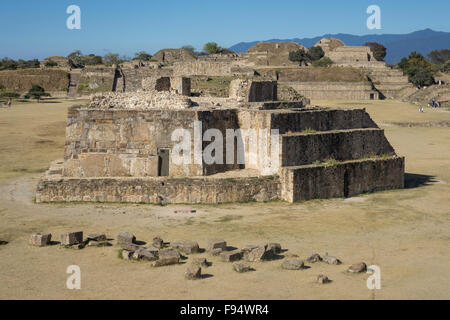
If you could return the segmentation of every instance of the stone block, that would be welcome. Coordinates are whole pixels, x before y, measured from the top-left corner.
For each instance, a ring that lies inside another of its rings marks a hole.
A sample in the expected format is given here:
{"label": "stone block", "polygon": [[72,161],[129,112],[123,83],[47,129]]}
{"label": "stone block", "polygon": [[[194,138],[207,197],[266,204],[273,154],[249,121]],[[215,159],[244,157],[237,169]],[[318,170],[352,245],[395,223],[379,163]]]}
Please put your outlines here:
{"label": "stone block", "polygon": [[301,270],[304,266],[304,262],[300,260],[294,259],[287,259],[289,260],[285,260],[282,264],[282,268],[288,270]]}
{"label": "stone block", "polygon": [[202,275],[201,272],[201,268],[197,265],[192,264],[192,265],[189,266],[186,271],[185,274],[186,279],[190,280],[194,280],[201,279]]}
{"label": "stone block", "polygon": [[248,272],[252,270],[251,266],[244,264],[235,263],[234,265],[233,263],[233,270],[239,273],[243,273]]}
{"label": "stone block", "polygon": [[164,243],[163,239],[159,237],[155,237],[152,242],[152,244],[154,247],[158,249],[162,249],[164,247]]}
{"label": "stone block", "polygon": [[105,234],[101,234],[97,233],[95,234],[90,234],[87,236],[87,240],[102,241],[107,241],[107,238]]}
{"label": "stone block", "polygon": [[215,249],[222,249],[222,251],[226,251],[227,249],[227,243],[225,240],[217,238],[208,238],[206,242],[206,249],[207,251],[211,251]]}
{"label": "stone block", "polygon": [[351,273],[362,273],[367,271],[367,265],[363,262],[355,264],[351,265],[347,271]]}
{"label": "stone block", "polygon": [[325,256],[324,254],[323,261],[325,262],[332,265],[340,265],[342,262],[337,258],[333,256],[329,256],[327,253]]}
{"label": "stone block", "polygon": [[134,252],[133,256],[132,256],[134,260],[157,261],[155,260],[158,260],[158,256],[151,251],[143,248],[140,249]]}
{"label": "stone block", "polygon": [[42,234],[38,233],[31,235],[31,236],[29,240],[29,244],[34,246],[38,246],[41,247],[49,245],[51,243],[51,239],[52,235],[50,234]]}
{"label": "stone block", "polygon": [[73,233],[69,233],[63,234],[61,236],[61,245],[70,246],[71,246],[83,243],[83,232],[71,232]]}
{"label": "stone block", "polygon": [[159,251],[159,255],[158,260],[153,262],[152,265],[155,267],[165,266],[169,265],[178,264],[181,258],[180,254],[176,250],[170,249],[165,249],[167,250],[163,250]]}
{"label": "stone block", "polygon": [[327,276],[323,275],[318,275],[317,278],[317,283],[321,284],[325,284],[330,282],[329,278]]}
{"label": "stone block", "polygon": [[315,253],[313,254],[305,260],[309,263],[315,263],[320,262],[322,261],[322,257],[319,254]]}
{"label": "stone block", "polygon": [[242,250],[233,250],[235,251],[230,251],[222,252],[220,255],[221,260],[224,262],[232,262],[241,260],[243,255]]}
{"label": "stone block", "polygon": [[135,243],[136,241],[136,237],[133,235],[127,232],[120,232],[117,237],[117,242],[120,243]]}
{"label": "stone block", "polygon": [[268,251],[272,251],[275,254],[280,254],[282,250],[281,244],[277,243],[270,243],[266,245]]}
{"label": "stone block", "polygon": [[171,244],[172,247],[177,249],[186,254],[191,254],[198,253],[199,251],[199,246],[197,242],[193,241],[188,241],[185,240],[181,241],[176,241],[172,243]]}

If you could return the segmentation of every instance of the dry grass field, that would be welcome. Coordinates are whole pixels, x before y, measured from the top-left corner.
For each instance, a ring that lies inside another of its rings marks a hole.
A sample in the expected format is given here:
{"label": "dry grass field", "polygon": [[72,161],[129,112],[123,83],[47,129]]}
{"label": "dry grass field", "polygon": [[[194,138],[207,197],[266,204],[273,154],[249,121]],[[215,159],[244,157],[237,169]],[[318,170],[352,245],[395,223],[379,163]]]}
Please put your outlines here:
{"label": "dry grass field", "polygon": [[[0,299],[450,299],[450,112],[428,108],[421,114],[415,105],[390,100],[382,101],[312,101],[318,105],[348,108],[366,107],[375,121],[382,127],[399,155],[406,156],[406,189],[369,194],[349,199],[318,200],[293,204],[278,202],[263,204],[229,204],[217,206],[195,206],[196,214],[175,214],[173,206],[93,204],[53,204],[37,205],[32,201],[39,175],[48,167],[50,161],[63,156],[66,110],[73,102],[30,104],[15,104],[12,109],[0,109],[0,240],[8,243],[0,246]],[[28,237],[35,232],[50,232],[57,241],[61,233],[81,230],[86,233],[103,232],[114,238],[120,231],[130,231],[143,241],[151,241],[153,237],[160,236],[167,241],[186,239],[198,241],[202,247],[207,237],[214,236],[225,238],[230,246],[239,247],[249,244],[281,243],[284,248],[304,259],[313,252],[328,253],[341,259],[344,265],[308,264],[311,268],[300,271],[281,270],[281,260],[251,264],[256,271],[245,274],[234,273],[231,266],[203,253],[213,264],[202,272],[211,276],[199,281],[188,281],[183,278],[187,264],[160,268],[151,268],[148,263],[129,262],[118,259],[118,247],[89,248],[79,251],[52,246],[41,249],[28,246]],[[367,274],[352,275],[345,272],[348,266],[361,261],[381,267],[382,290],[369,291],[366,286]],[[66,290],[66,267],[76,264],[81,268],[81,290]],[[334,282],[322,286],[315,283],[317,274],[325,274]]]}

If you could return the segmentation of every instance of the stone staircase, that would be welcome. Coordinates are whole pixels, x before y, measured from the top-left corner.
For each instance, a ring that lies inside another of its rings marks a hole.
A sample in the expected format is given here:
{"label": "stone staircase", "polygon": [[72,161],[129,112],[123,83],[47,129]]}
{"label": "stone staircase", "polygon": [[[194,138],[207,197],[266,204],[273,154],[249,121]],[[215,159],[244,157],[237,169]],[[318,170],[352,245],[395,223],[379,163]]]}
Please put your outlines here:
{"label": "stone staircase", "polygon": [[412,84],[408,82],[408,79],[400,70],[392,69],[386,66],[371,69],[368,73],[368,77],[374,85],[375,89],[381,93],[385,98],[396,99],[402,100],[407,96],[414,93],[416,89]]}
{"label": "stone staircase", "polygon": [[293,202],[320,198],[349,197],[363,193],[389,189],[404,188],[404,158],[398,157],[393,148],[385,136],[384,131],[378,127],[364,110],[308,110],[308,111],[283,114],[284,121],[272,121],[273,129],[280,125],[280,164],[281,198],[289,202]]}
{"label": "stone staircase", "polygon": [[81,70],[79,69],[73,69],[69,74],[69,88],[67,98],[72,99],[74,99],[78,97],[78,90],[77,92],[79,82],[81,77]]}

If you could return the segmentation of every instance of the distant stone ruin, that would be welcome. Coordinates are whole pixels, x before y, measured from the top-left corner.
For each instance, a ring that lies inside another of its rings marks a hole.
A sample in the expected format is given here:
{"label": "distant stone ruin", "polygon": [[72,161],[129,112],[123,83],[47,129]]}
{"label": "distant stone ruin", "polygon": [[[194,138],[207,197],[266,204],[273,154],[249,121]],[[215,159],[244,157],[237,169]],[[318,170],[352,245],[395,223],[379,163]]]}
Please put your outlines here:
{"label": "distant stone ruin", "polygon": [[[216,203],[281,200],[292,202],[319,198],[350,197],[362,193],[404,187],[404,158],[398,157],[382,131],[364,110],[338,110],[309,106],[306,100],[286,102],[277,100],[277,81],[236,80],[231,84],[229,98],[185,96],[173,88],[172,81],[156,79],[150,89],[132,93],[102,93],[92,96],[90,104],[71,107],[68,114],[64,160],[54,162],[39,182],[36,194],[36,202],[117,202],[166,204],[173,203]],[[271,154],[268,162],[264,154]]]}

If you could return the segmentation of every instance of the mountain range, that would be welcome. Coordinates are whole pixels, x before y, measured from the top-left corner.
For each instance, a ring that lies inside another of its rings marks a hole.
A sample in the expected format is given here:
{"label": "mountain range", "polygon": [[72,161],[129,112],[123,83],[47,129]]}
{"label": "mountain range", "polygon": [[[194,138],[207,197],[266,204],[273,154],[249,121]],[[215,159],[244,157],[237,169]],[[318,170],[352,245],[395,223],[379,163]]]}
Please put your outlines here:
{"label": "mountain range", "polygon": [[[267,42],[276,42],[287,41],[299,43],[309,48],[314,45],[323,38],[335,38],[339,39],[349,46],[361,46],[368,42],[377,42],[383,44],[387,49],[387,54],[385,61],[390,64],[398,62],[404,57],[408,56],[413,50],[421,53],[425,56],[433,50],[450,49],[450,32],[435,31],[430,29],[427,29],[406,34],[393,34],[365,35],[361,36],[348,34],[327,34],[313,38],[308,38],[278,39],[264,40]],[[232,46],[229,49],[235,52],[240,53],[246,52],[250,48],[261,41],[254,41],[252,42],[242,42]]]}

